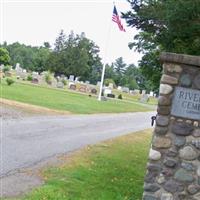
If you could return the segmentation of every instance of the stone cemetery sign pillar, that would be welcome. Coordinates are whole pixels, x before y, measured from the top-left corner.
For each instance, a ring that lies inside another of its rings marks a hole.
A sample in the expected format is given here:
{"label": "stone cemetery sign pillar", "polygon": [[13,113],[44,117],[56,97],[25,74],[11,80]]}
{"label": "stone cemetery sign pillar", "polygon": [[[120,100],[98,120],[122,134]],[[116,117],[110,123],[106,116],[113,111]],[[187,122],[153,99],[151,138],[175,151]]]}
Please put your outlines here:
{"label": "stone cemetery sign pillar", "polygon": [[149,155],[149,161],[147,165],[147,171],[145,179],[143,200],[200,200],[200,57],[196,56],[183,55],[170,53],[163,53],[160,58],[163,63],[163,73],[160,86],[160,97],[159,95],[156,123],[153,135],[152,144]]}

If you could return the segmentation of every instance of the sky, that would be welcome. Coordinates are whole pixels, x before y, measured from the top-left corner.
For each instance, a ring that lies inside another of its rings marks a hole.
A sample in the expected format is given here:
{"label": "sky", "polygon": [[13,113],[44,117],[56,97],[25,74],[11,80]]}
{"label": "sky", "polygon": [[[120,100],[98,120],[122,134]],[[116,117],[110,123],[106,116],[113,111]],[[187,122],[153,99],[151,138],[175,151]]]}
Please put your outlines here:
{"label": "sky", "polygon": [[[120,32],[116,23],[112,22],[113,0],[0,0],[1,4],[0,13],[0,34],[0,43],[7,41],[8,44],[18,41],[27,45],[40,46],[46,41],[53,45],[61,29],[63,29],[66,35],[67,35],[73,30],[75,34],[79,34],[85,31],[86,37],[94,41],[100,48],[100,55],[103,61],[104,62],[109,63],[114,62],[117,58],[122,57],[127,64],[135,63],[135,66],[142,55],[128,48],[128,43],[132,41],[134,36],[138,32],[133,28],[127,27],[124,18],[122,22],[127,32]],[[119,14],[130,10],[130,4],[125,0],[114,0]]]}

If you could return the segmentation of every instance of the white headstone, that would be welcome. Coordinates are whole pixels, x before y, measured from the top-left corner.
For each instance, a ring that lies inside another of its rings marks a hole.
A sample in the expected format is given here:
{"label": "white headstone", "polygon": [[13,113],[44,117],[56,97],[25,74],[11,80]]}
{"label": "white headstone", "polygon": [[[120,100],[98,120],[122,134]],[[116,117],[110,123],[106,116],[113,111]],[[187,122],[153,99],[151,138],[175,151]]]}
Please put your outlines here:
{"label": "white headstone", "polygon": [[59,81],[61,82],[57,82],[57,88],[63,88],[64,86],[63,82]]}
{"label": "white headstone", "polygon": [[113,83],[109,83],[109,86],[108,87],[112,89],[113,89]]}
{"label": "white headstone", "polygon": [[90,84],[90,81],[85,81],[86,84]]}
{"label": "white headstone", "polygon": [[149,96],[153,97],[154,96],[154,92],[152,91],[151,90]]}
{"label": "white headstone", "polygon": [[106,87],[104,89],[104,95],[111,94],[112,94],[112,90],[110,88]]}
{"label": "white headstone", "polygon": [[73,83],[74,79],[74,75],[70,75],[69,80],[70,81],[72,81]]}
{"label": "white headstone", "polygon": [[142,95],[145,94],[146,94],[146,90],[142,90]]}
{"label": "white headstone", "polygon": [[75,82],[78,82],[80,77],[76,77],[75,80]]}
{"label": "white headstone", "polygon": [[118,90],[122,91],[122,87],[120,86],[118,86],[117,89]]}
{"label": "white headstone", "polygon": [[135,91],[134,89],[135,94],[140,94],[140,90],[136,89]]}
{"label": "white headstone", "polygon": [[97,83],[97,87],[98,85],[100,88],[101,82],[99,80]]}
{"label": "white headstone", "polygon": [[4,65],[2,63],[0,66],[0,70],[2,71],[4,67]]}
{"label": "white headstone", "polygon": [[129,93],[129,88],[127,87],[123,87],[122,89],[122,93],[123,92]]}

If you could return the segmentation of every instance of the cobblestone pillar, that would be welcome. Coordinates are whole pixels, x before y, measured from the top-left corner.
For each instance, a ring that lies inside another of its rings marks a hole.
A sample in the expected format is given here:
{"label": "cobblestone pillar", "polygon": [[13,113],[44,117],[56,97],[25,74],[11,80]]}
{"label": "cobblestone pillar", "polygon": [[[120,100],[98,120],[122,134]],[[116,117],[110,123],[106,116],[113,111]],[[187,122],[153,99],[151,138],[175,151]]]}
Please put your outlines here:
{"label": "cobblestone pillar", "polygon": [[152,144],[149,155],[149,161],[147,165],[147,171],[145,179],[143,200],[200,200],[200,57],[170,53],[162,53],[160,58],[163,64],[163,73],[160,85],[160,93],[158,103],[156,125],[153,134]]}

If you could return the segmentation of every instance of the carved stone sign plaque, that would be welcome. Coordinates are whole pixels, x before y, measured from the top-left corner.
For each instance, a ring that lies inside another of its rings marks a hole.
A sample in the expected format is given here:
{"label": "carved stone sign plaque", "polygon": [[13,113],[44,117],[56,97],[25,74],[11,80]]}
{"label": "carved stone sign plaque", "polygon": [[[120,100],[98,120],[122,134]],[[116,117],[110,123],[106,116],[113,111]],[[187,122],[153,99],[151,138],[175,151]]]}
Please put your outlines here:
{"label": "carved stone sign plaque", "polygon": [[180,87],[176,87],[173,99],[172,106],[171,114],[175,116],[181,117],[189,119],[199,120],[200,118],[200,91],[198,90],[191,89]]}

